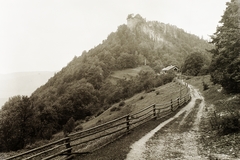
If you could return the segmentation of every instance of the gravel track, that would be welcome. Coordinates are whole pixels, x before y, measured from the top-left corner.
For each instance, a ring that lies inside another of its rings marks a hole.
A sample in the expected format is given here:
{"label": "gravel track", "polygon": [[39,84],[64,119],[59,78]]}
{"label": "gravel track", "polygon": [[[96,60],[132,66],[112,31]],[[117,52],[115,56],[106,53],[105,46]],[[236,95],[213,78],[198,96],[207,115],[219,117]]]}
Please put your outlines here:
{"label": "gravel track", "polygon": [[[173,159],[186,159],[193,160],[208,159],[198,154],[198,149],[197,138],[199,134],[199,125],[205,104],[204,99],[198,90],[193,87],[194,86],[189,85],[191,96],[192,98],[190,102],[183,108],[173,117],[167,120],[160,124],[154,129],[147,134],[139,140],[132,144],[131,149],[127,156],[126,160],[142,160],[146,159],[150,160]],[[198,101],[200,104],[196,105],[194,104]]]}

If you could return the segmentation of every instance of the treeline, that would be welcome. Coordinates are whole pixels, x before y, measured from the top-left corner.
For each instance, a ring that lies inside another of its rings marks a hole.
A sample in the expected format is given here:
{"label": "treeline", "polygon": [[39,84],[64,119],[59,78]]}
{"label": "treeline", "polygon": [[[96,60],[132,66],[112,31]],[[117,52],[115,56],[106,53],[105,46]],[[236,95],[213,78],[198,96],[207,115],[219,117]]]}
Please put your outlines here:
{"label": "treeline", "polygon": [[[172,81],[174,75],[167,75],[155,76],[162,68],[168,65],[174,65],[181,66],[184,59],[194,51],[198,51],[208,56],[205,52],[205,48],[212,48],[207,42],[193,35],[187,33],[182,30],[170,25],[166,25],[166,29],[161,28],[164,25],[156,22],[142,22],[133,29],[131,29],[126,25],[119,26],[117,31],[112,33],[100,44],[94,48],[88,51],[84,51],[80,57],[74,57],[72,61],[52,78],[50,78],[46,84],[38,88],[30,97],[24,96],[17,96],[10,98],[8,102],[3,106],[0,112],[0,151],[4,151],[17,150],[23,148],[28,144],[43,139],[51,139],[53,134],[61,130],[68,120],[72,117],[76,120],[87,120],[92,116],[96,115],[109,108],[112,104],[128,98],[141,91],[147,91],[153,88],[167,83]],[[129,80],[123,79],[119,79],[116,85],[110,82],[109,77],[113,71],[142,66],[146,62],[150,68],[140,71],[138,75]],[[146,32],[144,32],[143,28],[154,31],[156,35],[161,34],[164,41],[157,41]]]}
{"label": "treeline", "polygon": [[231,0],[231,2],[226,2],[227,6],[223,16],[220,22],[222,25],[217,27],[216,32],[212,36],[212,42],[215,46],[213,50],[208,51],[213,54],[213,59],[211,63],[210,70],[211,78],[214,83],[221,84],[226,91],[232,93],[230,92],[239,93],[240,91],[240,24],[240,13],[239,15],[240,8],[240,4],[239,0]]}
{"label": "treeline", "polygon": [[109,81],[104,82],[99,90],[95,89],[94,86],[85,79],[82,79],[66,85],[64,92],[61,96],[56,99],[53,104],[48,106],[35,96],[28,97],[26,96],[15,96],[9,99],[9,100],[3,107],[1,111],[0,144],[0,151],[6,151],[22,149],[28,144],[33,143],[38,140],[45,139],[51,140],[53,134],[63,129],[64,124],[72,117],[76,120],[86,119],[86,118],[97,114],[109,108],[111,104],[115,103],[130,97],[137,93],[145,90],[147,92],[154,87],[157,87],[172,81],[175,75],[166,75],[156,76],[154,71],[141,71],[138,76],[130,80],[119,79],[116,85],[113,84]]}

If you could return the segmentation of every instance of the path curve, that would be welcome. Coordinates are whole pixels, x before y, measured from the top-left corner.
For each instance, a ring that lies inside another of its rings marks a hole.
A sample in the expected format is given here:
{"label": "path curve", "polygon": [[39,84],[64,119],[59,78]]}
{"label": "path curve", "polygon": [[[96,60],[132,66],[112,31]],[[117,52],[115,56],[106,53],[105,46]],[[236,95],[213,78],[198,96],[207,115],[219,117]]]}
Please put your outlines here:
{"label": "path curve", "polygon": [[[184,117],[181,119],[180,123],[184,123],[184,119],[186,118],[193,108],[197,99],[201,99],[202,101],[200,105],[199,106],[194,123],[192,128],[190,132],[186,132],[180,137],[179,138],[179,134],[175,134],[175,136],[173,136],[174,133],[169,133],[169,130],[168,133],[172,135],[169,140],[175,139],[176,140],[172,143],[176,143],[180,139],[182,143],[181,146],[181,150],[191,150],[191,152],[186,155],[181,155],[182,157],[178,159],[201,159],[204,157],[200,157],[197,152],[197,147],[195,133],[192,133],[198,131],[198,128],[202,114],[203,108],[205,104],[204,99],[198,90],[193,87],[194,86],[189,85],[190,92],[191,96],[192,97],[190,102],[183,108],[173,117],[165,121],[160,124],[154,129],[147,134],[139,140],[132,144],[131,149],[127,156],[126,160],[134,160],[155,159],[162,159],[160,158],[161,156],[163,160],[165,158],[161,155],[163,155],[165,151],[163,150],[166,148],[166,144],[164,143],[171,143],[171,142],[167,142],[166,137],[161,137],[157,138],[157,144],[155,140],[155,142],[151,144],[151,143],[150,139],[165,126],[170,122],[176,119],[181,115],[185,113]],[[176,149],[175,145],[174,147],[170,147],[170,149],[175,147],[175,149]],[[148,157],[150,152],[151,157]],[[177,159],[179,158],[172,158],[169,159]],[[167,145],[171,145],[172,144],[167,144]]]}

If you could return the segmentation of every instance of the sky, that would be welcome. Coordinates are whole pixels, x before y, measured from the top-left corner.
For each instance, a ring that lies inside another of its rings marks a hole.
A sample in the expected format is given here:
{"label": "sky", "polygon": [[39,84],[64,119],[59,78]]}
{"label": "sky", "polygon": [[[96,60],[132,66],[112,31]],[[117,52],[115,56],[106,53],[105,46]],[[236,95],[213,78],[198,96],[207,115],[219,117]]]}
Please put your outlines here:
{"label": "sky", "polygon": [[209,40],[209,36],[214,33],[226,7],[227,0],[100,0],[10,0],[0,0],[0,74],[16,72],[43,71],[59,71],[64,67],[76,56],[80,56],[83,51],[87,51],[101,43],[111,32],[115,32],[120,25],[127,23],[126,19],[129,14],[139,14],[148,21],[157,21],[174,25],[185,30],[186,32],[191,33]]}

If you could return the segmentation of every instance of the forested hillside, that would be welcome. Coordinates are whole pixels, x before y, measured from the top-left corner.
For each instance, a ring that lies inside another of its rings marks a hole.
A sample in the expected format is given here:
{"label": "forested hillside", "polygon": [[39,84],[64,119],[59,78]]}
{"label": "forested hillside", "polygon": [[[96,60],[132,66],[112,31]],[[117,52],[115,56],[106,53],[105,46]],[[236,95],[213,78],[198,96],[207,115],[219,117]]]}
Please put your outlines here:
{"label": "forested hillside", "polygon": [[[20,96],[12,97],[3,107],[1,111],[0,142],[0,151],[15,150],[22,148],[38,139],[51,139],[52,135],[58,131],[62,130],[64,124],[72,117],[76,120],[86,120],[90,117],[98,114],[111,106],[111,104],[118,102],[132,96],[136,93],[143,91],[149,91],[151,88],[165,84],[173,80],[174,75],[164,75],[156,76],[164,66],[175,65],[181,68],[187,56],[195,52],[201,54],[204,59],[205,67],[208,66],[211,60],[211,55],[206,50],[210,50],[212,47],[208,42],[194,35],[187,33],[182,29],[180,29],[175,26],[154,21],[147,21],[139,15],[129,15],[127,18],[127,25],[124,24],[119,26],[116,32],[110,33],[106,40],[103,40],[101,44],[88,51],[84,51],[81,56],[73,58],[71,62],[59,72],[49,79],[47,83],[36,90],[30,97],[24,96]],[[130,79],[119,79],[115,85],[108,78],[114,71],[138,67],[145,64],[149,67],[144,67],[145,69],[139,72],[137,76]]]}

